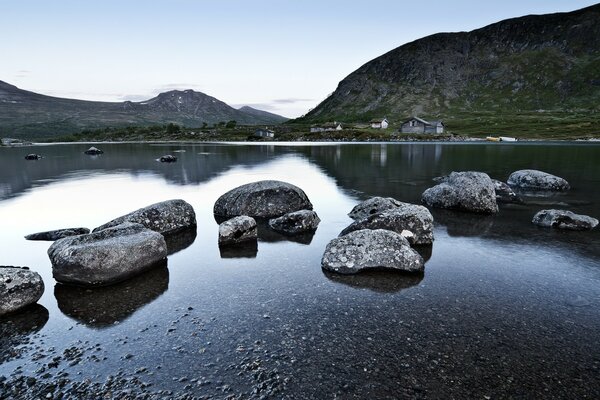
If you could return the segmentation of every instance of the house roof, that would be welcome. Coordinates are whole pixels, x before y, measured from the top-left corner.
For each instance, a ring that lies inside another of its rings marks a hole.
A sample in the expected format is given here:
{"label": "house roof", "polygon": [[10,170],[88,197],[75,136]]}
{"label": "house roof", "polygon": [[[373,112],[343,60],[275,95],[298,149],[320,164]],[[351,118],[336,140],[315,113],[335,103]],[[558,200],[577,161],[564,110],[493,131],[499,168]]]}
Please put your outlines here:
{"label": "house roof", "polygon": [[416,120],[426,125],[433,125],[431,126],[443,125],[443,122],[440,120],[427,121],[418,117],[414,117],[414,116],[404,121],[403,124],[409,122],[413,120]]}

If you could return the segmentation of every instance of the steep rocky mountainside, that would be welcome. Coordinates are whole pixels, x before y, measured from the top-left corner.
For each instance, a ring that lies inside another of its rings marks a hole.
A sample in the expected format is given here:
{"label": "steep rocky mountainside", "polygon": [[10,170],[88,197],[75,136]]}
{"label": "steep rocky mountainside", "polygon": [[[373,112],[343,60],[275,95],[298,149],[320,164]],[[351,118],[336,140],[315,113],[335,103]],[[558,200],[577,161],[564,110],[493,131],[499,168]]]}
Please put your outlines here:
{"label": "steep rocky mountainside", "polygon": [[191,90],[165,92],[149,100],[140,102],[99,102],[51,97],[20,89],[0,80],[0,137],[44,137],[77,132],[86,129],[96,129],[106,127],[119,127],[131,125],[149,125],[174,123],[192,127],[200,127],[204,123],[211,124],[220,122],[234,120],[239,124],[259,125],[283,123],[286,118],[273,114],[256,110],[249,112],[238,110],[215,98],[202,93]]}
{"label": "steep rocky mountainside", "polygon": [[338,120],[345,121],[365,121],[371,118],[387,116],[393,125],[412,115],[428,116],[432,118],[451,118],[461,115],[507,116],[523,113],[543,113],[562,112],[595,113],[600,112],[600,4],[573,12],[527,16],[503,21],[469,32],[435,34],[401,46],[367,63],[341,81],[334,93],[301,119],[306,122]]}

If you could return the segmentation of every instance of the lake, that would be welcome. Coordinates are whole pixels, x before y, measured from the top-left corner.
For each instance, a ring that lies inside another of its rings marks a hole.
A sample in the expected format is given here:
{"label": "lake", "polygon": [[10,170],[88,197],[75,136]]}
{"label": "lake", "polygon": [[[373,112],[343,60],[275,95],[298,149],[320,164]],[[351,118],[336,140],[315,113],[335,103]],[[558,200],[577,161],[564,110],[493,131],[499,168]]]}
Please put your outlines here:
{"label": "lake", "polygon": [[[297,399],[494,398],[600,398],[600,229],[586,232],[567,232],[537,227],[530,222],[537,210],[559,207],[598,218],[600,214],[600,145],[570,143],[401,143],[366,144],[99,144],[105,153],[99,157],[82,154],[89,144],[68,144],[0,149],[0,264],[26,266],[42,274],[47,289],[38,306],[0,321],[0,398],[59,397],[70,393],[72,398],[121,397],[145,394],[150,398],[293,398]],[[525,205],[501,205],[498,215],[486,216],[432,209],[435,220],[435,242],[426,256],[425,275],[417,276],[377,272],[345,277],[323,272],[319,264],[325,245],[352,221],[347,215],[355,204],[372,196],[390,196],[405,202],[420,203],[421,192],[435,183],[431,179],[454,171],[477,170],[504,181],[513,170],[537,168],[566,178],[573,188],[567,193],[526,197]],[[197,234],[180,237],[167,265],[115,286],[91,290],[55,284],[46,252],[51,243],[26,241],[24,234],[67,227],[94,228],[118,216],[155,202],[183,198],[195,208],[198,222]],[[261,235],[257,249],[240,252],[221,252],[217,244],[218,226],[211,212],[216,198],[239,185],[263,179],[275,179],[293,183],[305,191],[322,221],[314,236],[295,241],[279,235]],[[163,154],[175,154],[180,160],[169,165],[155,161]],[[23,157],[34,151],[45,158],[27,162]]]}

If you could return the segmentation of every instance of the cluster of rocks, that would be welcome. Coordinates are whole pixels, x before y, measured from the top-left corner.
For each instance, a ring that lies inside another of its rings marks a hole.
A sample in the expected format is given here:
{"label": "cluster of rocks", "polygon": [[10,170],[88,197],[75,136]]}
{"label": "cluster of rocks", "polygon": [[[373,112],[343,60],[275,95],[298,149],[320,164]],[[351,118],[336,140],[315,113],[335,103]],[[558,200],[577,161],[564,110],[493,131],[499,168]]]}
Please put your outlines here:
{"label": "cluster of rocks", "polygon": [[[177,161],[177,157],[172,155],[163,155],[156,160],[158,161],[168,163],[172,163]],[[100,155],[104,153],[104,151],[93,146],[88,149],[84,151],[84,154],[91,155]],[[32,153],[28,154],[24,157],[26,160],[39,160],[43,158],[41,155]]]}
{"label": "cluster of rocks", "polygon": [[215,203],[213,211],[216,220],[220,222],[218,242],[220,246],[235,246],[257,241],[259,235],[258,222],[266,222],[266,226],[275,231],[285,235],[293,236],[313,232],[317,229],[320,220],[311,203],[303,190],[296,186],[285,182],[270,180],[266,180],[246,184],[235,188],[219,197]]}

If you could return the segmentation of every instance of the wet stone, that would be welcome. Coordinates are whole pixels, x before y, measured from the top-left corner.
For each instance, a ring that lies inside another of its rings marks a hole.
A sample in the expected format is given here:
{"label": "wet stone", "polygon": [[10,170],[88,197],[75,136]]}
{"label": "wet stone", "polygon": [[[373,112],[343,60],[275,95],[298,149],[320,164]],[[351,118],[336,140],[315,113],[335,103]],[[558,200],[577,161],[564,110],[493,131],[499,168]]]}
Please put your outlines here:
{"label": "wet stone", "polygon": [[519,170],[512,173],[507,180],[508,185],[527,190],[561,191],[565,191],[570,189],[569,183],[563,178],[538,170],[527,169],[525,170]]}
{"label": "wet stone", "polygon": [[256,222],[254,218],[246,216],[238,216],[240,217],[235,217],[224,222],[219,225],[219,245],[235,244],[248,241],[257,240],[258,232]]}
{"label": "wet stone", "polygon": [[44,292],[44,284],[41,276],[37,273],[24,268],[7,266],[0,266],[0,316],[20,310],[37,302],[41,297]]}
{"label": "wet stone", "polygon": [[433,187],[426,190],[422,195],[422,200],[425,205],[438,208],[453,209],[477,213],[485,213],[489,214],[498,212],[498,206],[496,200],[496,194],[494,184],[488,175],[481,172],[468,171],[464,172],[453,172],[440,183]]}
{"label": "wet stone", "polygon": [[542,210],[535,214],[532,221],[535,224],[539,226],[565,230],[574,230],[579,231],[586,230],[590,230],[596,227],[599,223],[598,219],[589,216],[577,214],[570,211],[564,210],[549,209],[547,210]]}
{"label": "wet stone", "polygon": [[315,231],[321,221],[316,212],[311,210],[301,210],[286,214],[280,217],[269,220],[269,224],[270,228],[278,232],[288,235],[293,235]]}

